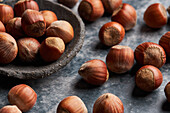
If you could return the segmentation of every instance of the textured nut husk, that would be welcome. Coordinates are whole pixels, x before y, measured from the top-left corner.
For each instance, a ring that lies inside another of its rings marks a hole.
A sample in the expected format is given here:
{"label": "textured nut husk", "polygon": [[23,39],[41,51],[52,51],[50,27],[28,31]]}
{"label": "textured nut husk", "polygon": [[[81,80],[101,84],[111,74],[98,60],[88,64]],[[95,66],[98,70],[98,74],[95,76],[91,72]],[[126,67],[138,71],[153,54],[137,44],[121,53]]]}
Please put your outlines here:
{"label": "textured nut husk", "polygon": [[162,84],[163,78],[161,71],[157,68],[151,65],[147,65],[142,67],[137,71],[135,79],[136,83],[137,86],[141,89],[148,92],[152,91],[156,89]]}
{"label": "textured nut husk", "polygon": [[168,102],[170,102],[170,81],[166,86],[164,90],[166,98],[167,98]]}
{"label": "textured nut husk", "polygon": [[112,47],[107,55],[106,59],[106,63],[108,67],[109,70],[115,73],[119,73],[118,74],[124,73],[130,70],[132,67],[134,63],[134,54],[133,50],[129,47],[127,46],[117,45]]}
{"label": "textured nut husk", "polygon": [[74,7],[78,1],[79,0],[58,0],[58,2],[70,8]]}
{"label": "textured nut husk", "polygon": [[160,28],[166,24],[168,19],[167,18],[167,13],[165,8],[162,4],[158,3],[156,3],[151,5],[146,9],[146,11],[144,13],[144,18],[143,18],[145,22],[149,27],[154,28]]}
{"label": "textured nut husk", "polygon": [[65,46],[64,42],[61,38],[57,37],[50,37],[46,38],[41,44],[40,49],[40,55],[43,60],[47,62],[50,62],[58,60],[64,52],[65,48]]}
{"label": "textured nut husk", "polygon": [[14,18],[8,21],[7,26],[6,24],[6,29],[8,33],[12,35],[15,39],[19,39],[20,38],[25,36],[23,35],[25,35],[21,25],[21,17],[18,17]]}
{"label": "textured nut husk", "polygon": [[60,102],[57,108],[57,112],[55,113],[88,113],[87,109],[84,103],[79,97],[75,96],[70,96],[68,97],[67,97]]}
{"label": "textured nut husk", "polygon": [[125,31],[122,25],[116,22],[109,22],[105,24],[101,27],[101,28],[99,32],[99,38],[102,43],[107,46],[113,46],[119,44],[123,39],[125,35]]}
{"label": "textured nut husk", "polygon": [[96,101],[94,104],[93,109],[93,113],[124,113],[124,107],[122,102],[118,97],[113,94],[109,93],[104,93],[106,94],[101,95]]}
{"label": "textured nut husk", "polygon": [[6,30],[4,25],[0,20],[0,32],[6,32]]}
{"label": "textured nut husk", "polygon": [[30,9],[39,11],[39,7],[37,3],[38,2],[36,2],[33,0],[19,0],[14,6],[15,15],[18,17],[21,17],[25,10]]}
{"label": "textured nut husk", "polygon": [[17,44],[15,40],[12,36],[7,33],[3,32],[0,32],[0,63],[3,64],[7,64],[11,62],[16,58],[18,51],[18,49]]}
{"label": "textured nut husk", "polygon": [[104,83],[108,80],[109,76],[109,72],[108,72],[106,64],[101,60],[96,59],[88,61],[83,64],[82,65],[79,70],[78,72],[80,75],[81,76],[82,76],[84,80],[91,84],[96,85],[100,85]]}
{"label": "textured nut husk", "polygon": [[4,107],[0,109],[0,113],[22,113],[18,108],[16,105],[6,105],[8,106],[4,106]]}
{"label": "textured nut husk", "polygon": [[47,10],[44,10],[40,12],[43,16],[45,20],[46,24],[46,27],[49,27],[52,22],[57,21],[57,17],[55,13],[51,11]]}
{"label": "textured nut husk", "polygon": [[36,102],[37,98],[37,95],[33,89],[29,86],[24,84],[20,84],[20,85],[15,86],[12,88],[10,90],[8,94],[8,99],[9,103],[15,105],[23,112],[25,112],[29,110],[33,107]]}
{"label": "textured nut husk", "polygon": [[68,22],[63,20],[59,20],[57,21],[56,21],[52,23],[51,24],[47,29],[46,32],[46,36],[51,37],[60,37],[64,42],[65,43],[69,43],[74,37],[74,31],[72,25]]}
{"label": "textured nut husk", "polygon": [[158,68],[160,68],[165,64],[166,60],[166,55],[164,49],[159,45],[155,43],[151,42],[145,42],[141,44],[136,47],[135,52],[135,58],[138,64],[143,65],[152,65]]}
{"label": "textured nut husk", "polygon": [[104,12],[104,7],[101,0],[82,0],[79,5],[78,10],[78,12],[81,17],[82,18],[87,21],[94,21],[103,16]]}
{"label": "textured nut husk", "polygon": [[0,21],[4,24],[6,25],[9,20],[13,18],[14,18],[14,12],[12,7],[8,5],[4,4],[0,4],[0,13],[1,11],[0,16]]}
{"label": "textured nut husk", "polygon": [[167,9],[167,10],[170,15],[170,5]]}
{"label": "textured nut husk", "polygon": [[45,32],[46,28],[46,23],[44,18],[42,14],[38,11],[33,10],[29,9],[28,9],[23,13],[21,21],[22,25],[22,27],[26,35],[33,37],[38,37],[42,36]]}
{"label": "textured nut husk", "polygon": [[40,46],[40,43],[38,42],[39,41],[33,38],[25,37],[27,38],[22,38],[17,41],[18,49],[19,50],[18,53],[20,59],[24,62],[32,62],[36,60],[37,59]]}

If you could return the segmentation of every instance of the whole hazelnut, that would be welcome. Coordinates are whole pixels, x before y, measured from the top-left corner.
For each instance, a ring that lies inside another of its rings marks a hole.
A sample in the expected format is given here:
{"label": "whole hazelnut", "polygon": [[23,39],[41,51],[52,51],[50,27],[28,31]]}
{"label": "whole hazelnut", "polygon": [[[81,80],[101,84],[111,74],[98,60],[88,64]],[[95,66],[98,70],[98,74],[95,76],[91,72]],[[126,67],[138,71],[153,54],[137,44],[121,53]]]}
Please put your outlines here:
{"label": "whole hazelnut", "polygon": [[137,46],[135,50],[135,58],[137,63],[141,65],[152,65],[158,68],[160,68],[165,64],[166,60],[166,55],[164,49],[159,45],[155,43],[151,42],[146,42],[144,43],[143,43]]}
{"label": "whole hazelnut", "polygon": [[166,86],[164,90],[165,94],[165,95],[167,98],[168,102],[170,102],[170,81]]}
{"label": "whole hazelnut", "polygon": [[70,8],[74,7],[78,1],[79,0],[58,0],[58,2]]}
{"label": "whole hazelnut", "polygon": [[160,28],[166,24],[167,22],[167,13],[165,8],[162,4],[158,3],[153,3],[155,4],[150,5],[146,10],[144,13],[144,18],[143,18],[145,22],[149,27],[154,28]]}
{"label": "whole hazelnut", "polygon": [[104,7],[101,0],[82,0],[79,5],[78,10],[78,14],[79,12],[80,17],[87,21],[94,21],[103,16],[104,12]]}
{"label": "whole hazelnut", "polygon": [[113,94],[109,93],[106,93],[102,95],[95,101],[93,108],[93,113],[124,113],[124,107],[122,102],[118,97]]}
{"label": "whole hazelnut", "polygon": [[109,22],[105,24],[101,27],[101,28],[99,32],[99,38],[102,43],[107,46],[113,46],[119,44],[123,39],[125,35],[125,31],[122,25],[116,22]]}
{"label": "whole hazelnut", "polygon": [[111,19],[113,21],[115,21],[121,24],[125,29],[125,30],[129,30],[133,28],[136,24],[137,20],[137,16],[135,8],[129,4],[125,3],[123,3],[123,6],[121,10],[117,13],[113,12]]}
{"label": "whole hazelnut", "polygon": [[15,2],[14,8],[15,14],[17,17],[21,17],[25,10],[30,9],[39,11],[39,7],[37,3],[38,2],[36,2],[33,0],[19,0],[16,4]]}
{"label": "whole hazelnut", "polygon": [[11,62],[16,58],[18,51],[18,49],[17,44],[15,40],[12,36],[7,33],[3,32],[0,32],[0,63],[3,64],[7,64]]}
{"label": "whole hazelnut", "polygon": [[8,106],[4,106],[4,107],[0,109],[0,113],[22,113],[16,105],[6,105]]}
{"label": "whole hazelnut", "polygon": [[4,25],[0,20],[0,32],[6,32],[6,30]]}
{"label": "whole hazelnut", "polygon": [[79,97],[75,96],[70,96],[65,98],[59,103],[59,104],[57,108],[57,112],[55,113],[88,113],[87,109],[84,103]]}
{"label": "whole hazelnut", "polygon": [[18,47],[18,54],[20,59],[25,62],[30,62],[35,61],[38,55],[39,50],[40,46],[40,44],[36,39],[27,37],[28,38],[22,38],[17,41]]}
{"label": "whole hazelnut", "polygon": [[22,25],[22,27],[26,35],[33,37],[38,37],[42,36],[45,32],[46,28],[46,24],[45,20],[43,16],[40,12],[34,10],[28,9],[23,13],[21,21]]}
{"label": "whole hazelnut", "polygon": [[14,18],[9,21],[8,22],[6,26],[6,29],[8,33],[12,35],[15,39],[18,39],[24,36],[24,32],[21,25],[21,17],[18,17]]}
{"label": "whole hazelnut", "polygon": [[91,84],[96,85],[100,85],[104,83],[108,80],[109,76],[109,72],[108,72],[106,64],[101,60],[96,59],[88,61],[83,64],[82,65],[79,70],[78,72],[80,75],[81,76],[82,76],[84,80]]}
{"label": "whole hazelnut", "polygon": [[136,83],[137,86],[141,89],[148,92],[151,91],[152,91],[158,88],[161,84],[163,80],[163,77],[161,71],[157,68],[151,65],[147,65],[142,67],[137,71],[135,79]]}
{"label": "whole hazelnut", "polygon": [[61,38],[57,37],[50,37],[46,38],[41,44],[40,49],[40,55],[43,60],[47,62],[50,62],[58,60],[64,52],[65,48],[65,46],[64,42]]}
{"label": "whole hazelnut", "polygon": [[46,27],[49,27],[52,22],[57,21],[57,17],[55,13],[49,10],[44,10],[40,12],[43,16],[45,20],[46,24]]}
{"label": "whole hazelnut", "polygon": [[20,85],[15,86],[12,88],[10,90],[8,94],[8,99],[9,103],[15,105],[23,112],[25,112],[29,110],[33,107],[36,102],[37,98],[37,95],[33,89],[29,86],[24,84],[20,84]]}
{"label": "whole hazelnut", "polygon": [[118,74],[124,73],[130,70],[132,67],[134,63],[134,54],[133,50],[129,47],[127,46],[117,45],[112,47],[107,55],[106,59],[106,63],[108,67],[109,70],[115,73],[119,73]]}
{"label": "whole hazelnut", "polygon": [[13,18],[14,18],[14,12],[12,7],[8,5],[4,4],[0,4],[0,13],[1,11],[0,16],[0,21],[4,24],[6,25],[9,20]]}
{"label": "whole hazelnut", "polygon": [[65,43],[69,43],[74,37],[74,31],[72,25],[68,22],[63,20],[59,20],[57,21],[56,21],[52,23],[51,24],[47,29],[46,32],[46,36],[51,37],[60,37],[64,42]]}

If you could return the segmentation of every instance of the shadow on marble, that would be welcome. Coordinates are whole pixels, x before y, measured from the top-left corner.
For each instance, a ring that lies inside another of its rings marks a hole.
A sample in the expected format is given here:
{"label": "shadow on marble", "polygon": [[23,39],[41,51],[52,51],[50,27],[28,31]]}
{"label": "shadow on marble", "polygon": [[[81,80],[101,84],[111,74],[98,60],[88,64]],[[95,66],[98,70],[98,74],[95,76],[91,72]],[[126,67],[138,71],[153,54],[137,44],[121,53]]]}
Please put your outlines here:
{"label": "shadow on marble", "polygon": [[96,49],[99,50],[97,49],[102,50],[108,50],[112,47],[108,46],[106,46],[99,41],[100,42],[96,44],[95,49]]}
{"label": "shadow on marble", "polygon": [[165,111],[170,111],[170,103],[166,100],[165,100],[162,105],[162,110]]}
{"label": "shadow on marble", "polygon": [[140,89],[135,85],[134,90],[133,88],[132,96],[135,97],[145,97],[152,94],[152,92],[146,92]]}
{"label": "shadow on marble", "polygon": [[142,66],[138,65],[140,64],[135,63],[134,64],[130,71],[129,70],[130,75],[135,77],[136,73]]}
{"label": "shadow on marble", "polygon": [[145,34],[149,33],[153,33],[161,31],[163,28],[159,28],[155,29],[149,27],[145,24],[142,24],[140,29],[140,33],[145,33]]}

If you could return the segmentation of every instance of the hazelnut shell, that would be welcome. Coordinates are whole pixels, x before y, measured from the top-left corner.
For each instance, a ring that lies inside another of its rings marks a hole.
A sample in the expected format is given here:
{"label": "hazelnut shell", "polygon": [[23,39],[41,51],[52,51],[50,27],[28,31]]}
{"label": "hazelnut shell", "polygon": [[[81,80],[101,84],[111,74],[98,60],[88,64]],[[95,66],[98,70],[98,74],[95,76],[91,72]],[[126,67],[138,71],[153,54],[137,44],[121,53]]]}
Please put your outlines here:
{"label": "hazelnut shell", "polygon": [[170,102],[170,82],[165,86],[164,93],[165,91],[165,95],[167,98],[168,102]]}
{"label": "hazelnut shell", "polygon": [[4,106],[4,107],[0,109],[0,113],[22,113],[16,105],[6,105],[8,106]]}

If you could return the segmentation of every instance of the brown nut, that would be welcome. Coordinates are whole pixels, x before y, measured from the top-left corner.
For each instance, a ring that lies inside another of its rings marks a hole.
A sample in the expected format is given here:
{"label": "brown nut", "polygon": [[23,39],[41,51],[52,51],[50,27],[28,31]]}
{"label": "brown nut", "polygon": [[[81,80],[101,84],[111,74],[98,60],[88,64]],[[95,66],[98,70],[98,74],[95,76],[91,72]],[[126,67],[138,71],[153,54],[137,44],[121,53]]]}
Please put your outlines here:
{"label": "brown nut", "polygon": [[109,75],[106,64],[101,60],[93,59],[95,60],[92,60],[88,61],[83,64],[82,65],[79,70],[78,72],[80,75],[81,76],[82,76],[85,81],[91,84],[96,85],[100,85],[104,83],[108,80],[109,76]]}
{"label": "brown nut", "polygon": [[4,25],[0,20],[0,32],[6,32],[6,30]]}
{"label": "brown nut", "polygon": [[84,103],[79,97],[75,96],[70,96],[68,97],[67,97],[60,102],[57,108],[57,112],[55,113],[88,113],[87,109]]}
{"label": "brown nut", "polygon": [[60,37],[64,42],[65,43],[69,43],[74,37],[74,31],[72,25],[68,22],[63,20],[59,20],[54,22],[47,28],[46,32],[46,36],[51,37]]}
{"label": "brown nut", "polygon": [[144,13],[144,18],[143,18],[145,22],[149,27],[154,28],[160,28],[166,24],[167,22],[167,13],[165,8],[162,4],[158,3],[153,3],[155,4],[150,5],[146,10]]}
{"label": "brown nut", "polygon": [[125,35],[125,31],[122,25],[116,22],[109,22],[105,24],[101,27],[101,28],[99,32],[99,38],[102,43],[107,46],[113,46],[119,44],[123,39]]}
{"label": "brown nut", "polygon": [[39,11],[39,7],[37,3],[38,2],[36,2],[33,0],[19,0],[16,4],[15,2],[14,8],[15,14],[17,17],[21,17],[25,10],[30,9]]}
{"label": "brown nut", "polygon": [[116,45],[117,46],[113,46],[110,50],[106,58],[106,63],[108,67],[109,70],[115,73],[122,74],[120,73],[124,73],[130,70],[132,67],[134,63],[134,54],[133,50],[129,47],[128,46]]}
{"label": "brown nut", "polygon": [[57,17],[55,13],[51,11],[47,10],[44,10],[40,12],[43,16],[45,20],[46,24],[46,27],[49,27],[52,22],[57,21]]}
{"label": "brown nut", "polygon": [[126,3],[123,3],[123,6],[121,10],[117,13],[118,12],[114,13],[114,11],[111,18],[112,21],[115,21],[121,24],[125,29],[125,30],[129,30],[133,28],[136,24],[137,20],[137,16],[136,11],[134,7]]}
{"label": "brown nut", "polygon": [[43,16],[40,12],[34,10],[28,9],[23,13],[21,21],[22,25],[22,27],[26,35],[33,37],[38,37],[42,36],[45,32],[46,28],[46,24],[45,20]]}
{"label": "brown nut", "polygon": [[135,50],[135,58],[137,63],[141,65],[152,65],[158,68],[160,68],[165,64],[166,60],[166,55],[164,49],[159,45],[155,43],[151,42],[146,42],[144,43],[143,43],[137,46]]}
{"label": "brown nut", "polygon": [[12,88],[10,90],[8,94],[8,99],[9,103],[15,105],[23,112],[25,112],[29,110],[33,107],[36,102],[37,98],[37,95],[33,89],[29,86],[24,84],[20,84],[20,85],[15,86]]}
{"label": "brown nut", "polygon": [[166,86],[164,90],[166,98],[167,98],[168,102],[170,102],[170,81]]}
{"label": "brown nut", "polygon": [[64,42],[61,38],[57,37],[50,37],[46,38],[41,44],[40,49],[40,55],[44,61],[49,62],[55,61],[59,59],[64,52],[65,48],[65,46]]}
{"label": "brown nut", "polygon": [[109,93],[106,93],[102,95],[95,101],[93,108],[93,113],[124,113],[124,107],[122,102],[118,97],[113,94]]}
{"label": "brown nut", "polygon": [[58,0],[58,2],[70,8],[74,7],[78,1],[79,0]]}
{"label": "brown nut", "polygon": [[161,84],[163,80],[163,77],[161,71],[157,68],[151,65],[148,65],[141,67],[136,74],[136,79],[135,77],[136,84],[139,88],[143,90],[148,92],[151,91],[152,91],[158,88]]}
{"label": "brown nut", "polygon": [[103,16],[104,12],[104,8],[102,3],[101,0],[82,0],[80,4],[79,3],[78,12],[80,16],[80,17],[87,21],[94,21]]}
{"label": "brown nut", "polygon": [[16,105],[6,105],[8,106],[4,106],[4,107],[0,109],[0,113],[22,113]]}

